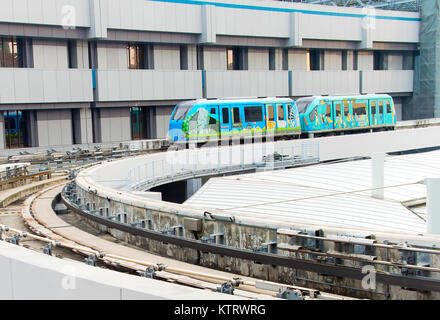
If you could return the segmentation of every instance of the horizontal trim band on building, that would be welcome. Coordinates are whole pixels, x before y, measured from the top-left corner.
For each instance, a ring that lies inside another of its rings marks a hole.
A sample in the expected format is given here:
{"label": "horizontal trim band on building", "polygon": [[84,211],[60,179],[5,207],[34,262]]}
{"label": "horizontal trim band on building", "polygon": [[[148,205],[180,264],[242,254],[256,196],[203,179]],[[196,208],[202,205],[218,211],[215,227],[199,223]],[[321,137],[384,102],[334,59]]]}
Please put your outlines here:
{"label": "horizontal trim band on building", "polygon": [[292,13],[296,12],[306,14],[347,17],[358,18],[366,18],[366,17],[385,20],[415,21],[421,21],[421,18],[400,17],[386,16],[381,16],[362,14],[356,14],[335,12],[331,12],[311,10],[290,9],[286,8],[271,7],[257,6],[236,4],[215,2],[206,1],[186,0],[145,0],[147,1],[164,2],[180,4],[199,5],[212,5],[218,7],[253,10],[268,11],[279,12]]}

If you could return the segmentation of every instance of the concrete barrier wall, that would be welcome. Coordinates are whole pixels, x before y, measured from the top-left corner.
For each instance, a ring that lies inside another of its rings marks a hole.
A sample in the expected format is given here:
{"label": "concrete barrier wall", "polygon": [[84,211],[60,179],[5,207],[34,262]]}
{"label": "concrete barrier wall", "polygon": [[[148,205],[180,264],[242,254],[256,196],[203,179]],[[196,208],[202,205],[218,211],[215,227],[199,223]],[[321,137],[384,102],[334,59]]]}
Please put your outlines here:
{"label": "concrete barrier wall", "polygon": [[0,300],[23,299],[64,300],[93,300],[97,299],[110,300],[127,300],[140,299],[151,300],[174,299],[179,300],[206,299],[227,300],[239,299],[238,297],[187,287],[142,277],[94,267],[72,260],[67,261],[40,253],[1,241],[0,242]]}

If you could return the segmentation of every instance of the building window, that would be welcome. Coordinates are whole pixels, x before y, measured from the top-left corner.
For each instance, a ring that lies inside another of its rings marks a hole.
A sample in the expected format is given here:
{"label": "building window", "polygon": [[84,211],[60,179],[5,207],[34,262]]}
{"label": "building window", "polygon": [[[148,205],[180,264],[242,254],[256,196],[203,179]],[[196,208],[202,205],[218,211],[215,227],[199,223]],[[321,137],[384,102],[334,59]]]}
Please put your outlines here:
{"label": "building window", "polygon": [[289,68],[288,53],[288,49],[283,49],[282,61],[283,69],[284,70],[288,70]]}
{"label": "building window", "polygon": [[324,70],[324,53],[322,50],[314,49],[310,49],[309,52],[308,59],[309,59],[308,63],[310,70]]}
{"label": "building window", "polygon": [[358,70],[358,51],[354,50],[356,51],[353,51],[353,70]]}
{"label": "building window", "polygon": [[275,48],[269,48],[269,70],[275,70],[276,68],[276,59]]}
{"label": "building window", "polygon": [[387,70],[388,68],[388,54],[385,52],[377,51],[375,52],[374,53],[374,70]]}
{"label": "building window", "polygon": [[199,46],[199,44],[196,48],[197,66],[197,70],[204,70],[204,51],[203,46]]}
{"label": "building window", "polygon": [[140,45],[131,44],[127,46],[129,61],[129,69],[145,69],[144,52],[144,48]]}
{"label": "building window", "polygon": [[139,107],[132,107],[131,109],[130,107],[131,129],[131,139],[134,140],[140,140],[147,139],[146,120],[147,118],[145,112],[145,108]]}
{"label": "building window", "polygon": [[180,69],[183,70],[188,70],[188,46],[186,45],[181,45],[180,48]]}
{"label": "building window", "polygon": [[342,70],[348,70],[348,63],[347,50],[343,50],[341,55],[342,61]]}
{"label": "building window", "polygon": [[247,70],[247,48],[228,48],[227,51],[227,70]]}
{"label": "building window", "polygon": [[19,58],[21,54],[21,49],[15,37],[0,37],[0,67],[17,68],[22,67],[22,65]]}
{"label": "building window", "polygon": [[25,119],[25,112],[18,110],[12,111],[6,111],[3,113],[4,121],[4,128],[6,147],[7,149],[22,148],[27,147],[27,127]]}

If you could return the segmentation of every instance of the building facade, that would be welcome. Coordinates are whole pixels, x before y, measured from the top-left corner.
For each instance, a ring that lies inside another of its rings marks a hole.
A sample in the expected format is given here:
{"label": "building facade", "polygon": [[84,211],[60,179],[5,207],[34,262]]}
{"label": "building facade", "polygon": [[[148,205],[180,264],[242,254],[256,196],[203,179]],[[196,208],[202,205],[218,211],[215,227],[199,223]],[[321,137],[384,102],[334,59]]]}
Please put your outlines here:
{"label": "building facade", "polygon": [[257,96],[301,97],[311,95],[387,93],[394,97],[398,118],[404,119],[414,90],[414,66],[419,51],[421,16],[416,12],[411,12],[338,7],[276,1],[236,0],[201,1],[197,0],[0,0],[0,150],[30,147],[52,147],[75,144],[116,142],[143,139],[166,138],[169,118],[176,103],[188,99]]}

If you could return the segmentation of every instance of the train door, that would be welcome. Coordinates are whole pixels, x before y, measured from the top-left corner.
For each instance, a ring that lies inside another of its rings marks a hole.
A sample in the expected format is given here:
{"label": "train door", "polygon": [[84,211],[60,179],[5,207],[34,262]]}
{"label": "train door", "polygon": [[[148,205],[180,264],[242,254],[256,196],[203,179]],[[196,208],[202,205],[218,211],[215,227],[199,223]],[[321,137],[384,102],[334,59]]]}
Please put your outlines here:
{"label": "train door", "polygon": [[321,124],[321,129],[324,130],[329,130],[334,129],[334,124],[332,110],[332,104],[333,103],[329,102],[322,101],[318,108],[318,113],[319,121]]}
{"label": "train door", "polygon": [[273,104],[270,104],[266,105],[266,132],[269,133],[273,134],[274,133],[276,129],[275,111],[275,107]]}
{"label": "train door", "polygon": [[265,123],[263,115],[263,106],[261,105],[254,105],[250,106],[244,106],[244,127],[248,134],[257,133],[261,133],[263,128],[265,127]]}
{"label": "train door", "polygon": [[208,126],[209,130],[208,139],[218,139],[220,134],[219,107],[220,106],[208,106],[209,114]]}
{"label": "train door", "polygon": [[383,102],[385,103],[384,110],[384,120],[386,124],[394,124],[395,121],[394,120],[395,117],[393,107],[391,102],[390,99],[387,99]]}
{"label": "train door", "polygon": [[231,135],[232,127],[231,114],[230,107],[228,106],[222,106],[221,109],[220,129],[220,134],[222,138],[227,137]]}
{"label": "train door", "polygon": [[277,104],[276,106],[277,114],[276,119],[276,124],[277,132],[282,133],[284,133],[286,130],[287,126],[287,122],[286,120],[287,118],[285,105],[281,104]]}
{"label": "train door", "polygon": [[378,115],[377,100],[370,100],[370,125],[373,126],[374,126],[378,124]]}
{"label": "train door", "polygon": [[369,125],[368,114],[368,101],[366,100],[356,100],[352,105],[353,114],[354,122],[354,127],[365,127]]}
{"label": "train door", "polygon": [[343,121],[342,126],[344,128],[349,128],[353,127],[353,122],[354,122],[352,110],[352,102],[348,100],[344,100],[342,104],[343,108],[342,117]]}
{"label": "train door", "polygon": [[334,107],[334,116],[333,114],[334,124],[333,122],[334,129],[341,129],[345,126],[342,125],[344,124],[343,117],[343,107],[341,101],[337,101],[333,103]]}
{"label": "train door", "polygon": [[378,125],[383,125],[385,122],[384,110],[385,106],[384,102],[381,98],[379,101],[378,99],[378,111],[377,109],[378,117]]}
{"label": "train door", "polygon": [[238,136],[242,135],[243,127],[243,121],[242,109],[240,105],[236,105],[232,106],[232,132],[234,136]]}

